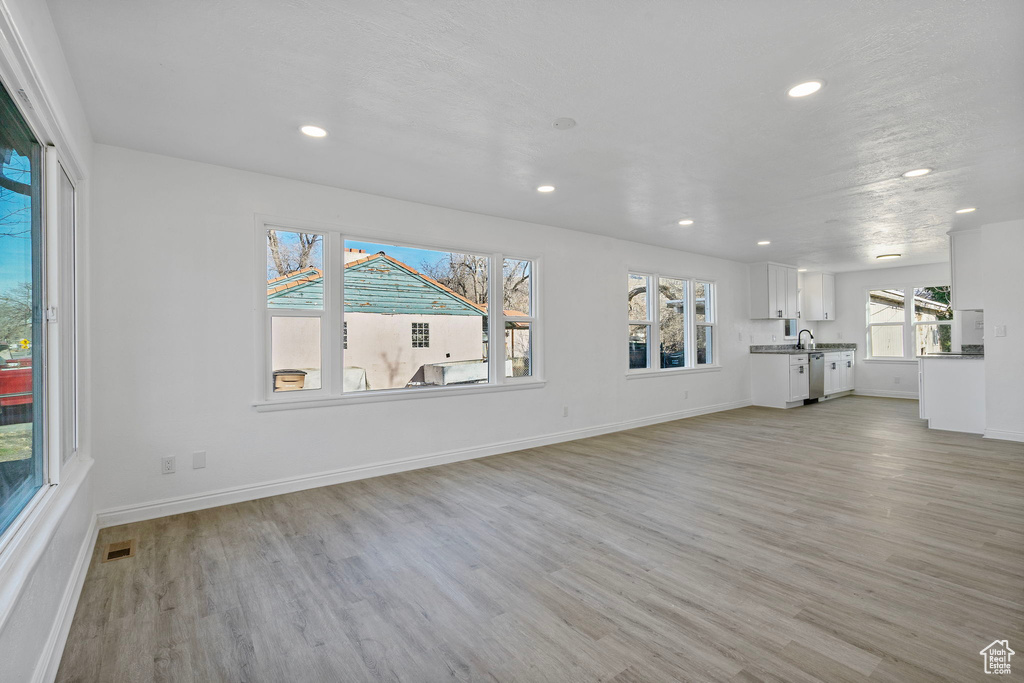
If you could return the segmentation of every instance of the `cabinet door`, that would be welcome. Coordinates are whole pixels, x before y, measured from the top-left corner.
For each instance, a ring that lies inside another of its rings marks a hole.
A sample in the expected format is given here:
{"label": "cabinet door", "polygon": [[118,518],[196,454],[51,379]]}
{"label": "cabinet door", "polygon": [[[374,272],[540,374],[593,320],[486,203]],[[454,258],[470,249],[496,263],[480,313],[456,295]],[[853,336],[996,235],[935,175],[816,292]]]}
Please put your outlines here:
{"label": "cabinet door", "polygon": [[778,318],[785,318],[789,317],[788,310],[788,268],[782,266],[778,266],[776,271],[777,275],[777,301],[776,312]]}
{"label": "cabinet door", "polygon": [[954,310],[979,310],[984,308],[983,287],[982,279],[984,272],[984,256],[981,231],[950,232],[951,247],[952,303]]}
{"label": "cabinet door", "polygon": [[790,365],[790,375],[789,402],[807,399],[809,396],[809,376],[807,365]]}
{"label": "cabinet door", "polygon": [[826,356],[824,372],[824,394],[827,396],[832,394],[837,391],[835,383],[839,361],[835,360],[830,360]]}
{"label": "cabinet door", "polygon": [[798,304],[797,298],[798,288],[797,268],[786,268],[787,283],[786,292],[786,304],[784,312],[784,317],[788,319],[797,318]]}
{"label": "cabinet door", "polygon": [[853,391],[855,383],[854,380],[854,372],[855,362],[851,359],[844,360],[845,370],[844,386],[846,391]]}
{"label": "cabinet door", "polygon": [[778,313],[779,309],[779,267],[769,263],[767,267],[768,313],[768,317],[775,318],[779,317]]}
{"label": "cabinet door", "polygon": [[830,274],[822,274],[822,304],[824,320],[833,320],[836,318],[835,313],[835,282],[834,275]]}

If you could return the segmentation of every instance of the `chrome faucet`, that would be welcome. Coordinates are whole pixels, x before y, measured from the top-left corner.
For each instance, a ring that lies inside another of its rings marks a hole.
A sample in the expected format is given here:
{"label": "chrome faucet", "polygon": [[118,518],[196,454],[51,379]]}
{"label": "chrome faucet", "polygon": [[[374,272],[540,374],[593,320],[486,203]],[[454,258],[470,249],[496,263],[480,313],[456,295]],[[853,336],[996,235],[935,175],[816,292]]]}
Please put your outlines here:
{"label": "chrome faucet", "polygon": [[806,331],[809,335],[811,340],[813,341],[814,337],[812,332],[808,329],[802,329],[798,334],[798,341],[797,348],[802,349],[808,348],[802,343],[802,334]]}

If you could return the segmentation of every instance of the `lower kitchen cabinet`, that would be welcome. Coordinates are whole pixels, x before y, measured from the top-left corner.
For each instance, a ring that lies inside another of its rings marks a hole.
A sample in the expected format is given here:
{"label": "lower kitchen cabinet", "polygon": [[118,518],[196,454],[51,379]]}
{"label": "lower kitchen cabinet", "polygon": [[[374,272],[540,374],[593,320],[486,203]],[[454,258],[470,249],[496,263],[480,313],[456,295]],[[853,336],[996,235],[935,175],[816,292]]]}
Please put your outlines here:
{"label": "lower kitchen cabinet", "polygon": [[854,374],[855,366],[854,355],[852,351],[825,353],[824,393],[826,397],[835,394],[854,390]]}
{"label": "lower kitchen cabinet", "polygon": [[790,408],[804,405],[804,401],[816,392],[817,397],[823,400],[854,390],[854,351],[825,352],[823,374],[824,386],[812,391],[811,380],[811,356],[807,353],[751,353],[751,367],[752,396],[754,405],[779,408]]}

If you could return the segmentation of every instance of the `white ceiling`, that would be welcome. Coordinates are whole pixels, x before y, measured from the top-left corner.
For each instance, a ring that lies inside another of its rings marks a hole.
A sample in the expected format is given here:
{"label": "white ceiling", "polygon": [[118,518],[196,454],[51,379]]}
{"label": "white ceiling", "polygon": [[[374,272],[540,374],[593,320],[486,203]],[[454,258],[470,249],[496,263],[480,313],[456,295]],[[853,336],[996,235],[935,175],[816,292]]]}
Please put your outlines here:
{"label": "white ceiling", "polygon": [[[561,0],[242,0],[139,2],[130,0],[48,1],[97,141],[105,143],[421,202],[592,232],[743,261],[772,260],[839,271],[875,267],[877,253],[900,252],[906,256],[885,266],[944,261],[947,229],[1024,217],[1024,3],[1019,0]],[[828,82],[822,92],[801,101],[785,97],[787,87],[813,77]],[[315,141],[296,132],[306,122],[326,127],[330,137]],[[931,176],[907,181],[899,173],[922,165],[936,168]],[[573,117],[580,125],[565,132],[551,127],[557,117]],[[550,196],[534,191],[545,182],[558,186]],[[954,216],[962,206],[979,206],[975,214]],[[697,222],[686,229],[676,223],[685,216]]]}

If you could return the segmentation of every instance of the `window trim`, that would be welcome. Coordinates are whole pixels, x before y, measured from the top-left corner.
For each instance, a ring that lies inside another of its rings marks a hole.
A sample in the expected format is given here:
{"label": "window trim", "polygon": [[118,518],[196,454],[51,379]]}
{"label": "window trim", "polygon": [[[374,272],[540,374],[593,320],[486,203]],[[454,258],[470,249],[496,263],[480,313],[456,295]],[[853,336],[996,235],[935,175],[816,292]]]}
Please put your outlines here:
{"label": "window trim", "polygon": [[[303,220],[256,213],[255,218],[255,289],[256,361],[255,398],[251,405],[260,412],[295,408],[314,407],[499,391],[514,388],[539,388],[545,386],[541,297],[543,258],[528,252],[499,252],[469,244],[459,245],[439,240],[421,242],[404,235],[357,226]],[[514,318],[519,322],[531,322],[531,376],[515,378],[504,376],[504,353],[493,353],[495,339],[503,340],[506,317],[502,306],[499,313],[488,312],[488,383],[469,386],[396,388],[343,393],[343,374],[345,351],[342,347],[344,312],[331,302],[344,301],[344,245],[346,241],[382,243],[398,247],[446,251],[489,258],[488,301],[503,301],[503,278],[495,277],[506,259],[531,261],[531,316]],[[307,309],[269,308],[266,303],[266,234],[269,228],[292,232],[313,232],[324,235],[324,309],[311,311],[315,315],[321,315],[321,389],[274,393],[271,378],[270,317],[277,314],[298,315],[312,313]]]}
{"label": "window trim", "polygon": [[[625,370],[627,377],[667,376],[721,369],[718,359],[719,347],[718,335],[716,331],[719,315],[717,307],[718,299],[717,281],[713,278],[674,275],[663,272],[628,268],[625,275],[627,295],[629,290],[629,277],[634,276],[647,278],[648,316],[647,320],[634,320],[629,317],[628,306],[625,315]],[[661,278],[685,281],[686,291],[686,324],[684,333],[685,367],[660,368],[660,350],[661,336],[660,303],[657,294],[660,290],[652,293],[652,289],[658,289]],[[712,363],[697,364],[696,343],[696,301],[695,292],[697,281],[711,285],[711,322],[699,324],[712,327]],[[648,366],[643,368],[629,368],[629,327],[633,325],[648,325]]]}
{"label": "window trim", "polygon": [[[878,285],[865,287],[863,293],[865,321],[865,362],[873,363],[877,362],[886,363],[899,362],[916,363],[921,356],[917,355],[916,341],[917,337],[917,326],[923,325],[946,324],[952,326],[956,321],[956,314],[954,309],[954,317],[947,321],[914,321],[914,290],[926,287],[949,287],[953,285],[944,283],[920,284],[913,282],[909,283]],[[904,297],[904,320],[900,322],[870,323],[870,291],[887,290],[902,290]],[[902,327],[903,356],[874,356],[871,339],[871,331],[873,327]]]}

